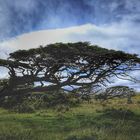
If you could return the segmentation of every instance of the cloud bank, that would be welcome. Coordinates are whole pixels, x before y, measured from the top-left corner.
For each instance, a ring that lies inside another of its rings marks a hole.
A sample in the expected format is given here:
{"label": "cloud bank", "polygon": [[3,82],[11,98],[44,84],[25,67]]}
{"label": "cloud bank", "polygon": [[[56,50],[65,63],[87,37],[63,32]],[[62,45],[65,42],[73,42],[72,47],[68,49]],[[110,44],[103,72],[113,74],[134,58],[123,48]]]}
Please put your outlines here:
{"label": "cloud bank", "polygon": [[62,42],[71,42],[84,41],[88,41],[93,44],[96,44],[102,47],[104,47],[110,49],[122,50],[131,53],[135,53],[140,54],[140,44],[139,39],[140,41],[140,35],[137,33],[140,32],[140,28],[138,28],[132,24],[124,22],[120,23],[116,23],[107,25],[97,26],[93,24],[87,24],[79,26],[72,27],[61,29],[54,29],[39,31],[29,33],[18,36],[7,41],[4,41],[0,43],[0,52],[1,56],[0,57],[5,57],[3,56],[8,54],[8,53],[18,49],[26,49],[38,47],[41,45],[46,45],[51,43]]}

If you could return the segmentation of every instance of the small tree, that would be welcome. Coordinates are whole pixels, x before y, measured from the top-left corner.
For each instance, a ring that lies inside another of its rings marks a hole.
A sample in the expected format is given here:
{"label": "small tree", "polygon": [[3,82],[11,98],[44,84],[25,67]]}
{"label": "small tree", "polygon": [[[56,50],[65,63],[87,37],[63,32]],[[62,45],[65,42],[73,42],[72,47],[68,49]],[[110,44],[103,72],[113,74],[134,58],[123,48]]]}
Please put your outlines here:
{"label": "small tree", "polygon": [[135,92],[133,88],[129,88],[128,86],[113,86],[115,87],[110,87],[108,88],[102,93],[95,96],[97,98],[95,99],[100,99],[104,101],[110,99],[112,99],[117,97],[118,98],[127,98],[127,103],[132,103],[131,97],[135,95]]}

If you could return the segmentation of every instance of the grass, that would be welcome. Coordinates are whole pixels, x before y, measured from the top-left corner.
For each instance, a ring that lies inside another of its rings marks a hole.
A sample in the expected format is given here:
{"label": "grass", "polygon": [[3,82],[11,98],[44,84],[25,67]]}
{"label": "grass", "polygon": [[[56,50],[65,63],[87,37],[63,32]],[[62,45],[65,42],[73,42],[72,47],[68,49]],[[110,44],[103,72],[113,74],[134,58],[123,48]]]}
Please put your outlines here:
{"label": "grass", "polygon": [[126,104],[127,101],[124,99],[119,99],[110,100],[105,103],[101,103],[97,101],[94,101],[90,104],[86,102],[79,105],[79,106],[71,108],[68,112],[59,112],[55,110],[49,109],[36,111],[35,113],[26,114],[22,114],[11,112],[7,110],[0,108],[0,140],[140,140],[140,96],[138,95],[133,98],[133,104]]}

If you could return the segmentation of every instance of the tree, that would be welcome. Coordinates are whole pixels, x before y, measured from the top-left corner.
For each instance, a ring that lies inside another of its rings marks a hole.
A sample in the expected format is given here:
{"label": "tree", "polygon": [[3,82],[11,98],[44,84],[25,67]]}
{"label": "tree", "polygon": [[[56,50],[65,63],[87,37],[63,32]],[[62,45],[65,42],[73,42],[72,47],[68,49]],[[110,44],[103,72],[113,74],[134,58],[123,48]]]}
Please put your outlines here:
{"label": "tree", "polygon": [[96,95],[95,96],[96,99],[99,99],[103,101],[110,99],[117,98],[115,97],[120,98],[127,98],[127,103],[132,103],[131,97],[135,95],[135,92],[133,88],[129,88],[128,86],[115,86],[107,88],[104,92],[101,93]]}
{"label": "tree", "polygon": [[[0,97],[6,96],[28,94],[28,93],[37,92],[43,93],[46,92],[64,90],[69,92],[68,87],[71,87],[71,91],[79,90],[84,88],[93,88],[97,86],[105,85],[108,81],[110,84],[110,79],[114,76],[121,78],[125,78],[128,77],[127,72],[139,69],[140,65],[140,59],[134,54],[130,54],[120,51],[110,50],[96,46],[97,45],[91,45],[86,42],[79,42],[75,43],[57,43],[48,45],[44,47],[41,46],[38,48],[26,50],[19,50],[10,54],[9,58],[6,60],[0,59],[0,67],[6,67],[9,71],[9,75],[8,84],[0,93]],[[38,86],[34,86],[36,81]],[[33,86],[27,86],[31,84]]]}

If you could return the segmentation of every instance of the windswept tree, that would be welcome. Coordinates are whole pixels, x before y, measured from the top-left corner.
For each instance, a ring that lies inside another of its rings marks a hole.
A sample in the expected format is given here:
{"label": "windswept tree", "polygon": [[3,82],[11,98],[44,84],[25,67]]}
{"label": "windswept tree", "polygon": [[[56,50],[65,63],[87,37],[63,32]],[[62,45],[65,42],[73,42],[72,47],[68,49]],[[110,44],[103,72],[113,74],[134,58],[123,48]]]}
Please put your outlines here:
{"label": "windswept tree", "polygon": [[118,98],[127,98],[127,103],[132,103],[131,97],[133,97],[136,93],[134,89],[127,86],[115,86],[107,88],[104,92],[102,92],[99,94],[95,95],[95,99],[98,99],[104,101],[109,99]]}
{"label": "windswept tree", "polygon": [[[8,96],[13,95],[21,95],[34,92],[40,92],[46,93],[52,91],[67,90],[67,93],[70,86],[71,90],[70,91],[77,89],[77,90],[84,89],[89,87],[93,89],[97,86],[106,85],[107,82],[110,82],[110,79],[114,76],[121,78],[125,78],[128,77],[128,72],[130,71],[139,69],[140,65],[140,59],[134,54],[130,54],[120,51],[110,50],[96,46],[97,45],[91,45],[86,42],[79,42],[75,43],[61,43],[51,44],[44,47],[41,46],[38,48],[26,50],[19,50],[15,52],[10,54],[9,58],[6,60],[0,59],[0,66],[9,69],[9,79],[6,85],[0,92],[0,97]],[[37,83],[37,85],[33,84]]]}

